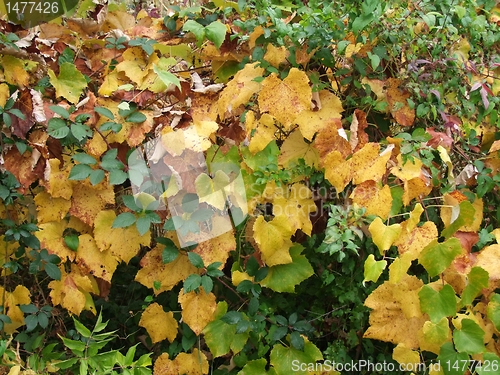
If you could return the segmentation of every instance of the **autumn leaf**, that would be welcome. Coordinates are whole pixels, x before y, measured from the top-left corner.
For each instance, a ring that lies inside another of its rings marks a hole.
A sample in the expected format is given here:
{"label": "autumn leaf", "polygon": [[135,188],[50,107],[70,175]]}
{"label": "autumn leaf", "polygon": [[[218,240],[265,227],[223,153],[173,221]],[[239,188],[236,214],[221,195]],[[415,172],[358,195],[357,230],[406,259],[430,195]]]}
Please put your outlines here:
{"label": "autumn leaf", "polygon": [[256,120],[254,112],[247,112],[246,120],[245,124],[247,129],[247,133],[254,133],[250,140],[249,146],[249,150],[254,154],[261,151],[265,149],[268,144],[275,139],[275,132],[277,131],[276,122],[274,117],[268,114],[263,114],[260,119]]}
{"label": "autumn leaf", "polygon": [[480,267],[487,271],[491,280],[500,280],[500,246],[499,244],[495,244],[486,247],[481,250],[477,255],[475,266]]}
{"label": "autumn leaf", "polygon": [[71,261],[75,259],[76,253],[68,248],[64,242],[64,232],[67,227],[67,222],[62,220],[63,221],[43,223],[39,225],[39,231],[35,232],[35,236],[39,239],[41,248],[46,248],[49,252],[49,253],[57,255],[63,261],[67,259],[71,260]]}
{"label": "autumn leaf", "polygon": [[[274,345],[270,355],[270,363],[279,375],[290,373],[290,369],[293,368],[293,364],[296,363],[304,364],[315,363],[323,359],[321,352],[315,345],[305,338],[304,339],[304,346],[303,350],[299,350],[290,345],[286,347],[279,343]],[[309,373],[305,371],[293,371],[297,374],[303,375]]]}
{"label": "autumn leaf", "polygon": [[462,252],[460,241],[456,238],[451,238],[439,244],[437,240],[434,240],[427,245],[422,251],[419,256],[419,263],[423,265],[431,277],[433,277],[444,271],[451,263],[455,258],[458,255]]}
{"label": "autumn leaf", "polygon": [[228,186],[230,181],[229,177],[221,170],[217,170],[214,175],[213,179],[205,173],[200,174],[195,181],[196,189],[200,202],[205,202],[218,209],[223,210],[226,205],[226,197],[224,192],[224,188]]}
{"label": "autumn leaf", "polygon": [[55,87],[57,96],[63,97],[73,104],[78,103],[80,97],[87,86],[87,82],[81,72],[76,68],[74,64],[67,62],[65,62],[60,65],[59,75],[57,77],[51,69],[48,70],[48,74],[50,78],[50,83]]}
{"label": "autumn leaf", "polygon": [[190,354],[183,352],[178,354],[174,360],[170,360],[168,353],[162,353],[155,362],[153,375],[166,375],[179,374],[200,375],[209,374],[209,364],[204,353],[195,348]]}
{"label": "autumn leaf", "polygon": [[138,326],[144,327],[150,336],[153,344],[167,339],[171,344],[175,339],[178,332],[178,325],[177,321],[174,317],[172,311],[166,312],[163,309],[159,304],[155,302],[148,306],[143,312]]}
{"label": "autumn leaf", "polygon": [[267,45],[267,49],[263,59],[269,63],[273,66],[277,68],[282,64],[286,62],[286,60],[289,55],[289,50],[284,46],[277,47],[271,44]]}
{"label": "autumn leaf", "polygon": [[112,255],[109,249],[102,251],[99,250],[93,237],[89,234],[83,234],[78,236],[79,242],[78,250],[76,253],[76,262],[81,268],[87,270],[92,275],[100,278],[109,282],[111,282],[113,274],[118,266],[119,259]]}
{"label": "autumn leaf", "polygon": [[290,238],[294,232],[288,219],[285,215],[276,216],[269,222],[265,221],[264,216],[260,215],[256,220],[253,226],[254,236],[256,242],[261,250],[265,263],[269,266],[292,263],[293,261],[290,255],[289,250],[292,245]]}
{"label": "autumn leaf", "polygon": [[377,282],[378,279],[384,270],[387,265],[387,261],[385,260],[376,261],[374,255],[370,254],[366,260],[364,264],[364,276],[363,285],[367,281]]}
{"label": "autumn leaf", "polygon": [[89,181],[84,181],[74,186],[72,195],[70,213],[81,220],[85,223],[91,225],[95,222],[97,215],[105,209],[109,205],[114,205],[115,201],[115,196],[113,186],[109,184],[105,184],[92,186]]}
{"label": "autumn leaf", "polygon": [[382,255],[387,251],[400,235],[402,229],[400,224],[394,224],[387,227],[378,216],[370,225],[368,229],[369,229],[374,243],[377,247]]}
{"label": "autumn leaf", "polygon": [[212,293],[206,293],[201,286],[198,293],[193,291],[185,293],[183,287],[179,293],[178,300],[182,308],[182,316],[183,320],[193,331],[197,336],[201,333],[208,323],[214,320],[214,314],[216,310],[216,296]]}
{"label": "autumn leaf", "polygon": [[258,96],[259,109],[263,113],[267,113],[274,117],[278,122],[284,126],[286,130],[289,130],[295,119],[302,111],[310,109],[312,97],[312,93],[307,75],[303,72],[293,67],[286,78],[282,80],[274,73],[267,77],[262,82],[262,88]]}
{"label": "autumn leaf", "polygon": [[[12,85],[18,86],[22,88],[28,85],[30,76],[29,72],[31,70],[26,68],[26,63],[22,60],[10,55],[4,55],[1,59],[4,76],[6,82]],[[36,64],[35,62],[31,64]]]}
{"label": "autumn leaf", "polygon": [[423,172],[423,163],[418,159],[414,158],[413,161],[408,160],[406,163],[402,161],[401,155],[397,155],[398,166],[392,168],[391,173],[402,180],[404,184],[403,204],[407,206],[413,198],[422,197],[426,197],[431,192],[432,188],[430,181]]}
{"label": "autumn leaf", "polygon": [[73,191],[74,181],[69,180],[69,175],[71,167],[71,163],[64,163],[64,169],[61,169],[61,161],[58,159],[49,159],[46,166],[45,173],[45,180],[44,185],[48,193],[54,198],[63,198],[67,200],[70,200]]}
{"label": "autumn leaf", "polygon": [[11,322],[4,323],[3,329],[8,334],[13,334],[17,329],[25,324],[24,315],[19,306],[29,304],[31,303],[30,292],[24,285],[17,285],[14,291],[10,292],[6,290],[0,285],[0,306],[4,306],[2,313],[7,315],[10,318]]}
{"label": "autumn leaf", "polygon": [[[420,304],[418,296],[418,292],[423,285],[422,281],[414,276],[407,275],[396,285],[386,281],[370,294],[365,301],[365,306],[372,309],[369,320],[370,326],[364,334],[365,338],[376,339],[389,342],[396,344],[404,344],[407,348],[414,349],[419,348],[418,334],[427,319],[420,311]],[[391,301],[390,305],[386,301]]]}
{"label": "autumn leaf", "polygon": [[406,368],[417,368],[420,363],[420,354],[418,351],[412,350],[408,348],[403,344],[398,344],[393,351],[393,359],[399,363],[406,366]]}
{"label": "autumn leaf", "polygon": [[46,223],[54,221],[61,221],[67,214],[71,206],[71,201],[63,198],[55,198],[51,196],[48,192],[42,191],[36,195],[34,199],[36,207],[38,213],[37,217],[39,225],[40,224]]}
{"label": "autumn leaf", "polygon": [[367,180],[356,186],[350,197],[353,201],[353,203],[366,209],[366,215],[376,215],[385,220],[387,219],[391,210],[393,198],[392,197],[389,185],[384,185],[381,189],[375,181],[371,180]]}
{"label": "autumn leaf", "polygon": [[401,125],[407,127],[413,125],[415,118],[415,110],[410,107],[407,100],[410,98],[410,94],[400,87],[400,82],[398,79],[390,78],[387,82],[387,86],[388,86],[386,95],[389,105],[389,109],[392,115],[397,122]]}
{"label": "autumn leaf", "polygon": [[299,163],[299,159],[303,159],[307,166],[318,168],[319,164],[319,155],[317,150],[312,145],[305,142],[301,132],[297,131],[294,131],[286,138],[281,147],[278,159],[279,164],[285,168],[292,168]]}
{"label": "autumn leaf", "polygon": [[451,342],[451,331],[448,318],[444,317],[438,322],[436,323],[429,321],[425,322],[419,334],[420,349],[438,354],[440,353],[441,348],[443,344],[447,342]]}

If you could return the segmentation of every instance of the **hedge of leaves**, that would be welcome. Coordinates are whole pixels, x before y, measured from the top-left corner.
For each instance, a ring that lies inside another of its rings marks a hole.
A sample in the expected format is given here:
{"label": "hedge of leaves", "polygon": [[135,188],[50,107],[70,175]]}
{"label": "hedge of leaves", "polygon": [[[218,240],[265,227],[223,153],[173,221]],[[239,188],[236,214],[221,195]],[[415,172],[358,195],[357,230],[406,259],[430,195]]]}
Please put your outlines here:
{"label": "hedge of leaves", "polygon": [[28,29],[0,20],[0,146],[0,264],[2,268],[0,292],[1,368],[6,373],[241,374],[321,374],[335,363],[390,363],[390,367],[360,368],[359,373],[401,373],[396,366],[432,374],[497,374],[499,363],[500,310],[499,149],[500,8],[494,2],[465,0],[458,2],[353,1],[343,5],[315,1],[292,3],[213,1],[189,8],[170,7],[167,17],[158,17],[158,9],[127,11],[124,6],[82,2],[71,16]]}

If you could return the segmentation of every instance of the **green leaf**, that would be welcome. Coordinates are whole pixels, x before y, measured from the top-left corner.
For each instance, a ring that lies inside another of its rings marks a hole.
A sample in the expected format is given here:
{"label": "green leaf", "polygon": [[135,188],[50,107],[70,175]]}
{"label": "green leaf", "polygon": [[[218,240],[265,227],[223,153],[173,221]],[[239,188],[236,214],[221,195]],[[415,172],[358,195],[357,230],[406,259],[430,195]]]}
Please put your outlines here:
{"label": "green leaf", "polygon": [[60,116],[65,119],[69,119],[70,117],[70,113],[64,108],[60,106],[54,105],[50,106],[49,105],[49,109]]}
{"label": "green leaf", "polygon": [[126,181],[128,177],[127,173],[121,170],[116,169],[114,170],[109,171],[109,183],[112,185],[120,185]]}
{"label": "green leaf", "polygon": [[221,318],[222,321],[228,324],[233,325],[237,324],[242,318],[242,313],[237,311],[229,311],[223,316]]}
{"label": "green leaf", "polygon": [[61,278],[61,271],[58,266],[52,263],[45,263],[44,268],[45,271],[50,278],[54,280],[60,280]]}
{"label": "green leaf", "polygon": [[488,317],[492,322],[497,330],[498,331],[500,331],[500,295],[495,293],[494,293],[491,298],[488,304],[487,309],[487,315]]}
{"label": "green leaf", "polygon": [[74,63],[65,62],[60,65],[59,74],[57,78],[54,72],[50,68],[47,72],[50,78],[50,82],[56,90],[56,97],[62,96],[70,102],[74,104],[78,103],[80,97],[83,93],[83,91],[87,86],[87,82],[84,76],[76,67]]}
{"label": "green leaf", "polygon": [[222,263],[220,262],[215,262],[206,267],[206,274],[212,277],[220,277],[224,275],[224,274],[219,268]]}
{"label": "green leaf", "polygon": [[195,35],[197,42],[198,48],[202,43],[205,36],[205,27],[193,20],[189,20],[184,23],[182,30],[185,32],[191,32]]}
{"label": "green leaf", "polygon": [[135,215],[129,212],[126,212],[119,214],[115,219],[112,225],[112,228],[118,228],[127,227],[131,225],[136,222],[137,219]]}
{"label": "green leaf", "polygon": [[153,69],[163,83],[168,87],[173,84],[181,90],[181,86],[180,81],[177,76],[176,76],[172,73],[166,70],[163,70],[156,65],[153,65]]}
{"label": "green leaf", "polygon": [[201,278],[201,285],[206,293],[210,293],[213,289],[213,283],[212,279],[208,276],[207,275],[203,275]]}
{"label": "green leaf", "polygon": [[189,252],[187,253],[190,263],[197,268],[204,268],[204,264],[203,260],[199,254],[193,252]]}
{"label": "green leaf", "polygon": [[64,241],[67,247],[73,251],[77,251],[79,244],[79,237],[76,235],[68,235],[64,237]]}
{"label": "green leaf", "polygon": [[105,172],[101,169],[96,169],[91,172],[89,177],[90,181],[94,186],[100,183],[105,177]]}
{"label": "green leaf", "polygon": [[91,331],[87,328],[80,322],[76,319],[75,318],[73,319],[75,326],[76,330],[84,337],[86,338],[90,338],[91,334]]}
{"label": "green leaf", "polygon": [[169,263],[178,258],[179,252],[177,248],[173,242],[172,243],[171,245],[166,245],[162,253],[162,260],[164,264],[165,264]]}
{"label": "green leaf", "polygon": [[49,321],[48,317],[45,313],[41,313],[37,315],[38,321],[38,325],[42,328],[44,329],[47,328]]}
{"label": "green leaf", "polygon": [[34,330],[38,325],[38,319],[36,315],[27,315],[29,316],[25,316],[24,320],[26,325],[26,331],[29,332]]}
{"label": "green leaf", "polygon": [[60,139],[64,138],[69,134],[70,130],[66,123],[63,119],[57,118],[51,118],[48,122],[48,126],[47,131],[48,135],[56,139]]}
{"label": "green leaf", "polygon": [[141,123],[145,121],[146,121],[147,117],[142,113],[137,111],[132,113],[128,116],[127,116],[125,120],[128,122],[135,123]]}
{"label": "green leaf", "polygon": [[226,26],[219,21],[218,20],[211,23],[207,26],[205,28],[205,32],[206,38],[214,43],[217,48],[220,48],[225,39],[226,34],[227,30]]}
{"label": "green leaf", "polygon": [[84,139],[92,136],[92,131],[87,125],[78,123],[74,123],[72,124],[71,125],[71,131],[73,135],[78,141],[82,141]]}
{"label": "green leaf", "polygon": [[461,242],[456,238],[451,238],[440,244],[437,240],[434,240],[423,249],[419,257],[419,263],[423,265],[431,277],[436,276],[444,271],[451,263],[462,251]]}
{"label": "green leaf", "polygon": [[137,205],[135,197],[131,195],[123,195],[122,198],[123,202],[127,208],[128,208],[133,211],[138,212],[142,211],[142,209]]}
{"label": "green leaf", "polygon": [[292,332],[290,336],[290,342],[293,347],[298,350],[302,351],[304,348],[304,339],[300,334],[299,332]]}
{"label": "green leaf", "polygon": [[139,217],[136,222],[136,225],[137,229],[141,236],[148,232],[148,229],[149,231],[151,225],[151,221],[146,217]]}
{"label": "green leaf", "polygon": [[473,300],[481,293],[482,289],[487,288],[489,280],[489,275],[487,271],[480,267],[473,267],[467,277],[468,282],[465,288],[462,293],[461,300],[461,307],[472,304]]}
{"label": "green leaf", "polygon": [[267,359],[258,359],[256,360],[252,360],[246,363],[242,370],[237,373],[237,375],[277,375],[276,370],[272,367],[268,370],[266,370],[267,364]]}
{"label": "green leaf", "polygon": [[[278,374],[290,374],[292,369],[297,369],[293,364],[302,363],[308,364],[311,363],[315,363],[323,358],[319,349],[313,344],[307,341],[304,344],[303,350],[298,350],[292,346],[286,347],[280,344],[276,344],[274,345],[270,355],[270,363],[275,369]],[[307,374],[307,371],[294,371],[293,374]]]}
{"label": "green leaf", "polygon": [[299,284],[314,274],[313,269],[305,256],[300,254],[304,248],[302,245],[294,245],[290,250],[290,254],[292,259],[292,263],[273,266],[268,268],[268,274],[260,283],[260,285],[271,289],[277,292],[284,292],[295,293],[295,286]]}
{"label": "green leaf", "polygon": [[428,314],[432,322],[436,324],[444,317],[454,316],[456,312],[456,304],[457,306],[456,296],[453,288],[447,284],[438,292],[428,285],[424,285],[419,292],[421,311]]}
{"label": "green leaf", "polygon": [[[441,368],[445,375],[463,375],[468,367],[469,361],[469,356],[465,353],[457,353],[454,348],[452,342],[447,342],[441,346],[440,353],[437,358],[437,362],[441,363]],[[463,368],[463,364],[467,364],[465,368]]]}
{"label": "green leaf", "polygon": [[27,119],[26,118],[24,114],[18,109],[16,108],[12,108],[14,109],[9,110],[9,113],[23,120]]}
{"label": "green leaf", "polygon": [[83,164],[76,164],[71,170],[69,176],[69,180],[84,180],[88,177],[89,177],[91,173],[93,170],[89,165]]}
{"label": "green leaf", "polygon": [[453,340],[456,348],[459,353],[476,354],[482,353],[486,350],[484,344],[483,339],[485,333],[477,323],[470,319],[462,319],[461,324],[462,326],[460,330],[454,330],[453,335]]}
{"label": "green leaf", "polygon": [[195,290],[201,286],[201,276],[197,274],[190,274],[186,279],[183,286],[184,288],[184,293],[187,293]]}
{"label": "green leaf", "polygon": [[22,304],[24,305],[20,305],[19,307],[22,312],[26,314],[31,314],[38,313],[39,310],[38,309],[35,305],[31,304]]}
{"label": "green leaf", "polygon": [[483,354],[483,363],[479,364],[475,367],[475,369],[478,375],[496,375],[498,372],[500,365],[500,358],[496,355],[493,353],[487,352]]}
{"label": "green leaf", "polygon": [[83,153],[78,153],[72,156],[73,160],[74,160],[81,164],[94,165],[97,163],[96,159],[90,155]]}
{"label": "green leaf", "polygon": [[352,26],[352,30],[354,34],[358,34],[360,30],[361,31],[372,22],[375,18],[374,14],[362,14],[354,19]]}
{"label": "green leaf", "polygon": [[377,282],[378,279],[384,270],[388,262],[385,260],[376,261],[374,255],[370,254],[366,260],[364,264],[364,278],[363,283],[367,281]]}
{"label": "green leaf", "polygon": [[117,133],[122,129],[122,125],[118,123],[114,122],[106,122],[102,124],[99,129],[103,132],[105,131],[109,131],[110,130],[116,133]]}
{"label": "green leaf", "polygon": [[108,109],[104,107],[95,107],[94,110],[102,116],[106,117],[112,120],[114,120],[114,116],[112,112]]}

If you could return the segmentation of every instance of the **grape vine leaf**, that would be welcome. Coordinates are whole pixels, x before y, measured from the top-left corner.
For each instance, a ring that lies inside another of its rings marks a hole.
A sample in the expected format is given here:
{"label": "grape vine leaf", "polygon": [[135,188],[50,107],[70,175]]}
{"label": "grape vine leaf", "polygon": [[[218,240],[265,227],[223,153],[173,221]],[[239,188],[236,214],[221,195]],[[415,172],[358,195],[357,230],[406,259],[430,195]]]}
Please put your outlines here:
{"label": "grape vine leaf", "polygon": [[401,233],[402,229],[400,224],[395,224],[388,226],[385,225],[380,217],[376,217],[373,221],[368,228],[372,236],[373,241],[379,250],[381,255],[384,255],[384,252],[388,250],[391,246],[394,243]]}
{"label": "grape vine leaf", "polygon": [[440,290],[436,290],[428,284],[423,286],[419,292],[420,304],[423,313],[427,313],[431,319],[431,322],[437,324],[444,317],[454,316],[457,309],[457,298],[454,289],[448,284],[443,286]]}
{"label": "grape vine leaf", "polygon": [[21,326],[25,324],[24,318],[24,314],[19,306],[29,304],[31,303],[30,294],[29,290],[24,285],[17,285],[13,292],[6,291],[1,285],[0,288],[0,305],[5,309],[1,312],[6,315],[12,320],[8,323],[5,323],[3,329],[8,334],[12,334]]}
{"label": "grape vine leaf", "polygon": [[163,309],[159,304],[155,302],[148,306],[143,312],[138,326],[144,327],[151,338],[153,344],[167,339],[171,344],[175,339],[178,332],[178,322],[174,317],[172,311],[166,312]]}
{"label": "grape vine leaf", "polygon": [[456,348],[459,353],[476,354],[484,352],[486,350],[483,341],[485,333],[481,327],[473,320],[465,318],[461,320],[461,327],[453,331],[453,340]]}
{"label": "grape vine leaf", "polygon": [[442,345],[452,340],[452,335],[450,327],[448,318],[444,317],[437,323],[433,323],[430,321],[426,321],[419,334],[420,349],[434,353],[439,355]]}
{"label": "grape vine leaf", "polygon": [[[295,349],[292,345],[286,347],[279,343],[274,345],[270,355],[270,364],[276,371],[276,375],[285,375],[290,374],[290,369],[294,368],[293,363],[313,364],[323,359],[321,352],[315,345],[305,338],[304,339],[304,347],[303,351]],[[302,371],[294,371],[294,373],[301,375],[308,374],[308,371]],[[287,337],[288,341],[289,337]]]}
{"label": "grape vine leaf", "polygon": [[364,264],[364,275],[363,286],[367,280],[368,281],[376,282],[386,267],[388,262],[385,260],[376,261],[374,255],[370,254],[366,260]]}
{"label": "grape vine leaf", "polygon": [[419,256],[419,263],[423,265],[431,277],[436,276],[445,270],[451,263],[462,251],[461,242],[456,238],[451,238],[439,244],[438,240],[434,240],[427,245],[422,251]]}

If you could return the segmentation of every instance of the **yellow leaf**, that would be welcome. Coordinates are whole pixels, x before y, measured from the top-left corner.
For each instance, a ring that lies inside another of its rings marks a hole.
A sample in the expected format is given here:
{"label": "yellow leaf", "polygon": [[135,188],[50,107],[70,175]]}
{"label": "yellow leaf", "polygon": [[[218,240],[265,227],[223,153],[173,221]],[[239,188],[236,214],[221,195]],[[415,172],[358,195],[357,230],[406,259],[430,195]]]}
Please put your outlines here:
{"label": "yellow leaf", "polygon": [[408,92],[403,89],[399,87],[401,82],[397,79],[391,77],[387,82],[387,100],[389,104],[389,109],[392,115],[396,122],[403,126],[407,127],[413,125],[415,118],[415,109],[411,108],[410,107],[407,100],[412,96]]}
{"label": "yellow leaf", "polygon": [[54,305],[60,305],[73,314],[78,315],[85,309],[95,312],[95,308],[93,304],[89,306],[87,299],[93,300],[92,299],[89,293],[99,294],[99,290],[92,275],[83,275],[81,271],[77,265],[71,264],[71,273],[66,273],[64,269],[61,269],[62,276],[60,281],[54,280],[49,283],[49,288],[51,289],[50,296]]}
{"label": "yellow leaf", "polygon": [[209,364],[204,353],[195,348],[191,354],[185,353],[183,352],[177,355],[177,356],[174,360],[170,360],[168,353],[162,353],[155,362],[153,375],[171,375],[175,374],[196,375],[201,375],[208,374],[209,370]]}
{"label": "yellow leaf", "polygon": [[392,358],[400,364],[405,365],[405,368],[413,369],[417,369],[420,362],[420,352],[412,350],[408,348],[403,344],[399,343],[394,349]]}
{"label": "yellow leaf", "polygon": [[[224,266],[229,256],[230,252],[236,248],[236,241],[234,231],[232,230],[223,234],[199,243],[196,248],[191,250],[201,256],[205,265],[208,265],[215,262],[221,262]],[[225,225],[220,225],[217,216],[212,223],[213,227],[223,226]]]}
{"label": "yellow leaf", "polygon": [[408,252],[396,258],[393,263],[389,267],[389,282],[393,284],[399,283],[403,277],[407,275],[408,270],[411,265],[413,258],[412,254]]}
{"label": "yellow leaf", "polygon": [[490,280],[500,280],[500,244],[493,244],[482,249],[477,255],[475,266],[481,267],[489,273]]}
{"label": "yellow leaf", "polygon": [[25,324],[24,319],[24,314],[19,307],[19,305],[29,304],[31,303],[30,294],[29,290],[25,286],[17,285],[13,292],[9,292],[5,290],[1,285],[0,288],[0,306],[5,307],[2,313],[7,315],[11,319],[11,323],[4,323],[4,331],[8,334],[12,334],[21,326]]}
{"label": "yellow leaf", "polygon": [[151,241],[151,235],[150,231],[141,236],[134,225],[124,228],[112,228],[113,221],[117,217],[113,210],[103,210],[98,213],[95,219],[94,226],[94,236],[97,246],[100,251],[110,250],[111,254],[118,259],[128,263],[132,257],[136,255],[141,246],[148,246]]}
{"label": "yellow leaf", "polygon": [[[254,155],[258,152],[263,150],[271,141],[275,139],[275,133],[277,129],[275,123],[274,117],[264,113],[258,121],[255,121],[255,125],[253,124],[250,126],[255,128],[256,130],[250,141],[249,145],[249,149]],[[247,121],[252,121],[253,119],[251,115]]]}
{"label": "yellow leaf", "polygon": [[351,179],[351,159],[346,161],[339,151],[333,151],[328,154],[321,160],[321,164],[325,166],[325,178],[334,186],[338,193],[342,192]]}
{"label": "yellow leaf", "polygon": [[399,254],[404,254],[408,253],[411,254],[411,260],[417,259],[420,254],[421,250],[438,237],[438,231],[436,225],[430,221],[425,222],[422,226],[413,228],[410,232],[406,229],[412,225],[409,218],[406,222],[401,223],[402,231],[400,235],[393,244],[398,247]]}
{"label": "yellow leaf", "polygon": [[309,108],[303,111],[301,111],[295,119],[295,123],[297,123],[302,134],[308,141],[312,140],[315,134],[328,127],[336,127],[337,122],[341,117],[341,113],[343,112],[342,101],[335,95],[326,89],[319,92],[320,109],[315,111],[314,111]]}
{"label": "yellow leaf", "polygon": [[290,238],[294,232],[290,223],[287,217],[283,215],[275,216],[272,221],[268,222],[265,221],[264,216],[260,215],[256,220],[253,226],[254,238],[262,254],[263,261],[269,266],[292,263],[292,259],[290,255],[289,250],[292,245]]}
{"label": "yellow leaf", "polygon": [[429,178],[424,175],[422,162],[418,159],[414,158],[413,161],[408,160],[406,163],[403,163],[401,155],[397,155],[398,166],[391,168],[391,173],[400,179],[404,182],[403,204],[407,206],[413,198],[420,197],[424,197],[428,195],[432,189],[432,185]]}
{"label": "yellow leaf", "polygon": [[0,86],[0,106],[3,107],[4,107],[7,101],[10,96],[9,88],[7,84],[5,83],[1,83]]}
{"label": "yellow leaf", "polygon": [[407,232],[410,232],[414,230],[419,222],[420,222],[420,217],[424,210],[421,204],[417,203],[412,211],[411,210],[410,217],[404,222],[406,223],[404,227]]}
{"label": "yellow leaf", "polygon": [[87,270],[92,275],[105,280],[111,283],[112,276],[118,265],[118,260],[110,252],[110,250],[100,251],[98,249],[94,239],[90,234],[83,234],[79,236],[79,245],[78,250],[76,253],[76,262],[81,268]]}
{"label": "yellow leaf", "polygon": [[[135,280],[139,282],[145,286],[154,290],[155,295],[170,290],[181,281],[185,280],[190,275],[197,272],[197,268],[192,265],[186,255],[181,253],[174,261],[166,264],[163,263],[162,258],[163,246],[159,245],[147,252],[140,262],[141,269],[136,274]],[[160,281],[160,288],[154,288],[155,281]]]}
{"label": "yellow leaf", "polygon": [[74,185],[71,203],[72,203],[69,212],[83,222],[89,225],[93,224],[99,212],[100,212],[108,205],[114,205],[115,199],[114,189],[112,185],[108,184],[104,184],[105,189],[102,189],[100,185],[93,186],[87,181]]}
{"label": "yellow leaf", "polygon": [[45,172],[44,185],[48,193],[54,198],[63,198],[67,200],[70,200],[73,191],[74,181],[69,180],[69,174],[71,167],[71,163],[65,162],[64,169],[60,170],[60,166],[61,162],[59,159],[48,159],[47,166]]}
{"label": "yellow leaf", "polygon": [[118,64],[115,69],[119,72],[123,72],[128,78],[138,86],[142,84],[144,77],[148,74],[147,66],[147,62],[144,57],[144,52],[141,47],[133,47],[125,50],[122,55],[123,61]]}
{"label": "yellow leaf", "polygon": [[205,173],[200,174],[195,181],[196,191],[198,195],[200,202],[205,202],[218,209],[223,210],[226,205],[226,197],[224,192],[224,188],[231,182],[229,178],[222,170],[217,170],[213,179]]}
{"label": "yellow leaf", "polygon": [[302,71],[292,67],[287,77],[282,81],[274,72],[262,82],[262,88],[258,96],[258,100],[260,111],[269,113],[271,115],[289,131],[297,115],[303,111],[310,109],[312,97],[312,93],[307,75]]}
{"label": "yellow leaf", "polygon": [[49,252],[49,253],[57,255],[63,262],[67,259],[71,260],[71,261],[75,259],[76,253],[67,247],[64,242],[63,233],[67,226],[66,221],[59,221],[57,222],[50,222],[39,225],[39,231],[35,232],[35,236],[39,239],[41,248],[46,248]]}
{"label": "yellow leaf", "polygon": [[378,187],[376,182],[372,180],[367,180],[356,186],[350,197],[356,205],[366,208],[366,215],[376,215],[385,220],[388,218],[392,205],[392,197],[389,185],[384,185],[382,189]]}
{"label": "yellow leaf", "polygon": [[216,296],[212,293],[207,294],[201,286],[197,294],[194,290],[188,293],[184,293],[184,289],[183,287],[179,293],[178,300],[182,308],[182,319],[193,331],[196,335],[200,334],[207,324],[214,320],[214,314],[216,310]]}
{"label": "yellow leaf", "polygon": [[300,131],[294,131],[286,138],[281,147],[278,159],[279,164],[285,168],[293,168],[294,165],[298,164],[298,160],[301,159],[305,160],[306,165],[317,168],[319,164],[319,155],[317,150],[310,144],[306,143]]}
{"label": "yellow leaf", "polygon": [[114,92],[118,90],[118,88],[128,82],[126,75],[122,72],[115,69],[107,74],[106,74],[102,83],[98,91],[98,94],[104,96],[111,96]]}
{"label": "yellow leaf", "polygon": [[87,82],[84,75],[82,74],[72,62],[62,62],[59,67],[59,74],[58,76],[49,68],[47,72],[50,78],[50,82],[56,91],[56,96],[65,98],[69,102],[75,104],[79,102],[80,97],[83,93],[84,89],[87,88]]}
{"label": "yellow leaf", "polygon": [[388,250],[391,246],[394,243],[401,233],[401,224],[395,224],[388,226],[385,225],[379,217],[378,217],[370,224],[369,229],[374,243],[378,248],[381,254],[384,255],[384,252]]}
{"label": "yellow leaf", "polygon": [[63,198],[53,198],[48,192],[42,191],[35,196],[34,200],[36,205],[38,224],[41,224],[53,221],[59,221],[63,219],[67,214],[71,206],[71,201]]}
{"label": "yellow leaf", "polygon": [[392,145],[379,155],[380,145],[377,143],[367,143],[358,151],[354,154],[351,160],[351,167],[353,183],[358,184],[368,180],[380,181],[382,177],[386,172],[386,165],[391,155]]}
{"label": "yellow leaf", "polygon": [[263,68],[257,66],[258,62],[252,64],[248,64],[241,70],[237,72],[232,80],[228,83],[226,87],[221,93],[218,102],[219,114],[223,120],[228,117],[226,113],[230,114],[240,106],[247,104],[252,96],[260,90],[261,84],[255,81],[255,78],[262,77],[264,70]]}
{"label": "yellow leaf", "polygon": [[247,273],[236,270],[232,272],[232,282],[234,286],[238,286],[242,281],[246,280],[253,281],[253,277],[252,277]]}
{"label": "yellow leaf", "polygon": [[[15,258],[11,256],[17,252],[20,244],[16,241],[9,241],[5,240],[3,235],[0,235],[0,270],[1,268],[0,276],[8,275],[13,272],[7,268],[4,268],[3,265],[8,262],[13,258]],[[2,218],[1,216],[0,214],[0,218]]]}
{"label": "yellow leaf", "polygon": [[305,185],[301,183],[297,183],[292,185],[286,193],[276,196],[273,200],[273,216],[278,217],[283,216],[287,218],[293,234],[298,228],[308,235],[311,235],[312,225],[309,214],[316,212],[317,208],[314,202],[312,191]]}
{"label": "yellow leaf", "polygon": [[176,338],[178,331],[178,325],[177,321],[173,316],[173,311],[165,312],[159,304],[155,302],[148,306],[144,311],[139,322],[139,326],[144,327],[151,338],[153,344],[168,339],[171,344]]}
{"label": "yellow leaf", "polygon": [[277,68],[282,64],[286,62],[289,55],[289,53],[288,49],[284,46],[279,47],[275,47],[273,44],[269,44],[268,43],[266,52],[263,58],[273,66]]}
{"label": "yellow leaf", "polygon": [[19,375],[21,370],[21,366],[20,365],[16,365],[12,367],[11,367],[8,374],[6,375]]}
{"label": "yellow leaf", "polygon": [[1,60],[2,62],[2,66],[6,82],[12,85],[19,86],[21,89],[28,85],[30,76],[28,69],[26,69],[24,61],[10,55],[4,55]]}
{"label": "yellow leaf", "polygon": [[420,313],[420,308],[418,292],[423,285],[422,281],[414,276],[405,275],[397,285],[387,282],[381,285],[369,295],[365,302],[366,306],[372,309],[369,320],[370,326],[364,334],[364,338],[376,339],[396,344],[403,343],[407,348],[414,349],[419,348],[418,333],[428,319]]}
{"label": "yellow leaf", "polygon": [[[452,193],[443,195],[443,201],[444,205],[441,209],[440,215],[446,228],[447,227],[454,222],[456,218],[460,215],[460,203],[467,199],[464,194],[459,193],[456,192]],[[477,232],[481,227],[483,216],[483,203],[482,198],[476,198],[472,206],[475,211],[473,220],[470,224],[461,226],[458,230],[462,231],[471,232]],[[469,219],[468,217],[463,219]]]}

